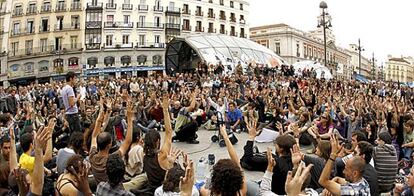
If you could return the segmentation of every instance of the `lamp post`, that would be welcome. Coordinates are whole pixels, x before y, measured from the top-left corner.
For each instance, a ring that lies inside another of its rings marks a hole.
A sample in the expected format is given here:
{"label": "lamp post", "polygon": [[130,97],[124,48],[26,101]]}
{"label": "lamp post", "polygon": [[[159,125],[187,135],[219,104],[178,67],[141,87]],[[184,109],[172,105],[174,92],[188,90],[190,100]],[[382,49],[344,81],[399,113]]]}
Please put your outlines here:
{"label": "lamp post", "polygon": [[375,65],[376,60],[374,54],[374,53],[373,51],[371,62],[372,60],[372,79],[374,79],[376,75],[375,72],[376,74],[375,70],[376,72]]}
{"label": "lamp post", "polygon": [[358,48],[356,50],[358,51],[359,55],[359,74],[361,74],[361,52],[365,50],[361,45],[360,39],[358,39]]}
{"label": "lamp post", "polygon": [[327,65],[327,46],[326,33],[326,29],[330,29],[328,28],[332,27],[331,22],[330,20],[326,20],[325,16],[329,15],[328,14],[326,11],[326,10],[328,7],[326,2],[322,1],[321,0],[319,7],[322,11],[321,17],[322,16],[320,21],[318,21],[318,25],[317,26],[318,28],[322,27],[323,29],[324,47],[324,63],[325,67],[329,67]]}

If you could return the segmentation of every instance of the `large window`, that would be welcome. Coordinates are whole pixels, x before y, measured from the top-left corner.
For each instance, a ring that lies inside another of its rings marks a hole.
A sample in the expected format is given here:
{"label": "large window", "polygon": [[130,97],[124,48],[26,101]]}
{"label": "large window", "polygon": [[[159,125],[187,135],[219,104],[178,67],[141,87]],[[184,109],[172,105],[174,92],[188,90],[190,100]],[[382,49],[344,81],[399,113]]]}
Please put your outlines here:
{"label": "large window", "polygon": [[153,65],[161,65],[162,63],[162,56],[160,55],[156,55],[154,56],[153,57]]}
{"label": "large window", "polygon": [[105,42],[106,46],[112,46],[113,44],[113,35],[106,35],[106,44]]}
{"label": "large window", "polygon": [[110,66],[114,66],[115,64],[115,58],[111,56],[106,57],[104,58],[104,62],[105,66],[108,66],[106,67]]}
{"label": "large window", "polygon": [[95,57],[91,57],[87,59],[87,64],[88,64],[90,68],[95,68],[98,63],[98,59]]}
{"label": "large window", "polygon": [[123,35],[122,38],[122,44],[129,44],[129,35]]}
{"label": "large window", "polygon": [[68,59],[69,64],[67,65],[70,67],[78,67],[79,65],[79,58],[75,57],[72,57]]}
{"label": "large window", "polygon": [[77,49],[78,47],[77,48],[78,44],[78,37],[76,36],[72,36],[70,37],[71,43],[71,49]]}
{"label": "large window", "polygon": [[40,52],[47,52],[48,51],[47,48],[47,39],[40,39]]}
{"label": "large window", "polygon": [[147,56],[143,55],[139,55],[137,58],[138,65],[145,65],[147,61]]}
{"label": "large window", "polygon": [[129,66],[131,63],[131,57],[129,56],[122,56],[121,59],[121,64],[125,66]]}
{"label": "large window", "polygon": [[276,42],[275,45],[275,53],[279,55],[280,55],[280,42]]}
{"label": "large window", "polygon": [[26,55],[31,55],[33,52],[33,40],[27,40],[25,43],[25,47]]}

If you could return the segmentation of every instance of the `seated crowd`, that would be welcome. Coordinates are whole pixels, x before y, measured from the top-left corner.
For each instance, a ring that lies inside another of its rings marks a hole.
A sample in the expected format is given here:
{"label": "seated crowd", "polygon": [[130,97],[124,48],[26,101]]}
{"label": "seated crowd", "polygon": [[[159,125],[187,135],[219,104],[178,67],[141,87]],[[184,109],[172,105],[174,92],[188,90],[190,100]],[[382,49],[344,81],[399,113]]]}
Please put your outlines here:
{"label": "seated crowd", "polygon": [[[219,195],[226,196],[259,195],[412,195],[414,187],[413,167],[414,129],[414,95],[412,89],[391,83],[387,84],[381,83],[365,84],[354,81],[321,80],[304,71],[301,78],[295,77],[290,69],[266,70],[262,66],[244,75],[241,69],[234,75],[223,75],[222,71],[198,69],[196,73],[178,74],[174,76],[152,76],[145,78],[113,79],[104,80],[94,79],[80,82],[72,71],[67,74],[66,81],[17,87],[0,88],[0,148],[0,195],[186,195]],[[212,141],[199,141],[197,133],[199,131],[215,130],[219,131],[222,144],[226,147],[229,158],[219,160],[211,167],[209,176],[204,181],[195,180],[196,166],[184,151],[175,147],[175,141],[195,145]],[[240,158],[233,146],[239,133],[248,135]],[[244,174],[244,170],[264,172],[262,179],[250,179]],[[273,142],[265,152],[260,152],[255,143],[264,140]]]}

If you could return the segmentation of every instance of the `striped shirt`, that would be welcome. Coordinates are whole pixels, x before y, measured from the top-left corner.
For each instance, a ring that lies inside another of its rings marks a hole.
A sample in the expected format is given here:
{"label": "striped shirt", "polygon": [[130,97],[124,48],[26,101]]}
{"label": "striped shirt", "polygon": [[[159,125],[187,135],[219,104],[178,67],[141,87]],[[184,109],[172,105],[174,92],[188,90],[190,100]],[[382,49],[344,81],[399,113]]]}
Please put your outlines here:
{"label": "striped shirt", "polygon": [[374,164],[378,175],[378,179],[379,187],[380,191],[385,191],[392,190],[396,177],[398,170],[398,159],[395,147],[394,146],[389,144],[384,144],[386,145],[376,146],[374,149],[373,154]]}

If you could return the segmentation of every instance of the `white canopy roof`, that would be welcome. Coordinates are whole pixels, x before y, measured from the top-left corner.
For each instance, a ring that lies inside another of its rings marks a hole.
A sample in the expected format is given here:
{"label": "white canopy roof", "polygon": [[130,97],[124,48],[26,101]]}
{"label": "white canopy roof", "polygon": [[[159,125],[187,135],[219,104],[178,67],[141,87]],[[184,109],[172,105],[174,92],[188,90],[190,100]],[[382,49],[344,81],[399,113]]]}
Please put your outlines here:
{"label": "white canopy roof", "polygon": [[302,70],[306,69],[311,70],[312,68],[316,71],[318,80],[319,79],[324,78],[330,80],[328,79],[332,79],[333,77],[329,69],[326,67],[317,62],[311,61],[303,61],[295,63],[293,65],[296,74],[301,74]]}

